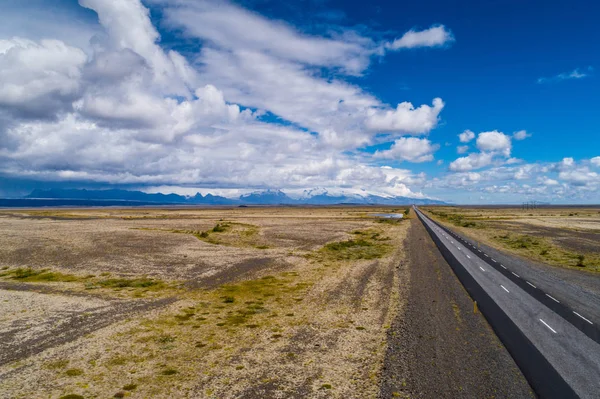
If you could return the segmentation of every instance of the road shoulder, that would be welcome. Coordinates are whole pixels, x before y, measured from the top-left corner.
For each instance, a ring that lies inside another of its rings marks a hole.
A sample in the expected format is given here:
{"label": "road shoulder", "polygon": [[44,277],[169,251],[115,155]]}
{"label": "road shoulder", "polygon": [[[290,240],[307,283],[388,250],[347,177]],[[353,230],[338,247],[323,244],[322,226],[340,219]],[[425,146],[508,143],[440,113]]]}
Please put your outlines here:
{"label": "road shoulder", "polygon": [[386,397],[437,398],[470,397],[534,397],[531,388],[509,354],[480,313],[474,314],[472,301],[442,256],[418,219],[413,219],[405,245],[410,276],[408,300],[403,312],[396,317],[388,333],[388,348],[385,360],[380,397]]}

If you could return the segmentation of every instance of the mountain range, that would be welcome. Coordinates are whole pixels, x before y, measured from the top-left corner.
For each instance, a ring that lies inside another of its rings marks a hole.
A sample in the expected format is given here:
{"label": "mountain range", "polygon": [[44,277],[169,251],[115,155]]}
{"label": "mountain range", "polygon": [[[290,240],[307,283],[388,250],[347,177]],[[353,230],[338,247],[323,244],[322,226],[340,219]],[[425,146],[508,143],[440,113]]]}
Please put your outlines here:
{"label": "mountain range", "polygon": [[436,204],[446,204],[442,201],[424,198],[412,198],[399,196],[393,197],[387,197],[371,194],[338,193],[332,194],[323,189],[306,190],[300,198],[292,198],[280,190],[265,190],[242,195],[237,198],[228,198],[211,194],[203,195],[199,193],[193,196],[184,196],[176,194],[149,193],[117,189],[99,190],[73,189],[50,189],[46,190],[36,189],[24,198],[29,199],[53,199],[76,200],[117,201],[127,201],[135,205],[136,203],[168,205],[261,205],[328,205],[345,204],[368,205],[398,205],[415,204],[419,205]]}

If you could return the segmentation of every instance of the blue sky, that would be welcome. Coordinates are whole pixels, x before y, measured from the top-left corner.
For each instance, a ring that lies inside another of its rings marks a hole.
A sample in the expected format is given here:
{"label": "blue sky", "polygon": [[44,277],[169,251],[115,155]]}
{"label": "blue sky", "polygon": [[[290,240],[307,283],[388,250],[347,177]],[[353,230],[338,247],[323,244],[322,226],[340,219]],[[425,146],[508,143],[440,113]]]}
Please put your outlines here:
{"label": "blue sky", "polygon": [[278,187],[293,196],[315,188],[355,195],[370,193],[387,196],[431,197],[459,203],[518,203],[526,199],[557,203],[599,203],[600,194],[600,137],[597,120],[600,56],[600,34],[596,26],[600,5],[589,1],[477,1],[369,2],[313,0],[297,1],[128,0],[124,1],[66,0],[53,2],[8,0],[0,3],[0,80],[6,83],[0,91],[0,195],[17,197],[36,187],[115,187],[189,194],[199,191],[230,195]]}

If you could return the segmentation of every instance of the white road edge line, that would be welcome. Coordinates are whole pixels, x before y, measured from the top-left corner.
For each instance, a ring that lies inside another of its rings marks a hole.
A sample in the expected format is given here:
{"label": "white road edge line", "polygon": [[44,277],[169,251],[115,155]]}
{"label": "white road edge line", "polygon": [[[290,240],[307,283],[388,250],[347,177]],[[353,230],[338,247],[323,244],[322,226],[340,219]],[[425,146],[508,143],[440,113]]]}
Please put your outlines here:
{"label": "white road edge line", "polygon": [[588,323],[593,325],[593,323],[589,320],[578,313],[574,311],[572,312],[581,318],[588,322]]}
{"label": "white road edge line", "polygon": [[539,319],[545,326],[549,328],[552,332],[556,334],[557,332],[544,321],[541,319]]}
{"label": "white road edge line", "polygon": [[521,277],[519,275],[513,272],[510,272],[517,277]]}
{"label": "white road edge line", "polygon": [[511,292],[502,285],[500,285],[507,293]]}
{"label": "white road edge line", "polygon": [[538,288],[537,287],[528,281],[525,282],[534,288]]}
{"label": "white road edge line", "polygon": [[548,294],[544,294],[547,296],[558,303],[559,303],[561,302]]}

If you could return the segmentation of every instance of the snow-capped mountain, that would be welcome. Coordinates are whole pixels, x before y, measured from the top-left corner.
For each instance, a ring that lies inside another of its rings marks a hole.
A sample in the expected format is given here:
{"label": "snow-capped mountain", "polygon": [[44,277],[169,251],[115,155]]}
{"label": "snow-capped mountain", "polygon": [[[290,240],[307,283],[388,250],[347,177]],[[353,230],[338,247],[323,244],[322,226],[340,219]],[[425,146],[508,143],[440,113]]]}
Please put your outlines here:
{"label": "snow-capped mountain", "polygon": [[210,194],[203,195],[199,193],[193,196],[184,196],[176,194],[146,193],[139,191],[115,190],[79,190],[67,189],[35,190],[25,198],[32,199],[97,200],[101,201],[112,200],[131,202],[131,206],[140,203],[149,204],[204,205],[326,205],[344,204],[373,205],[444,204],[443,201],[425,198],[413,198],[372,193],[359,189],[337,189],[315,188],[288,195],[284,191],[271,189],[263,191],[258,191],[242,195],[237,198],[228,198]]}

